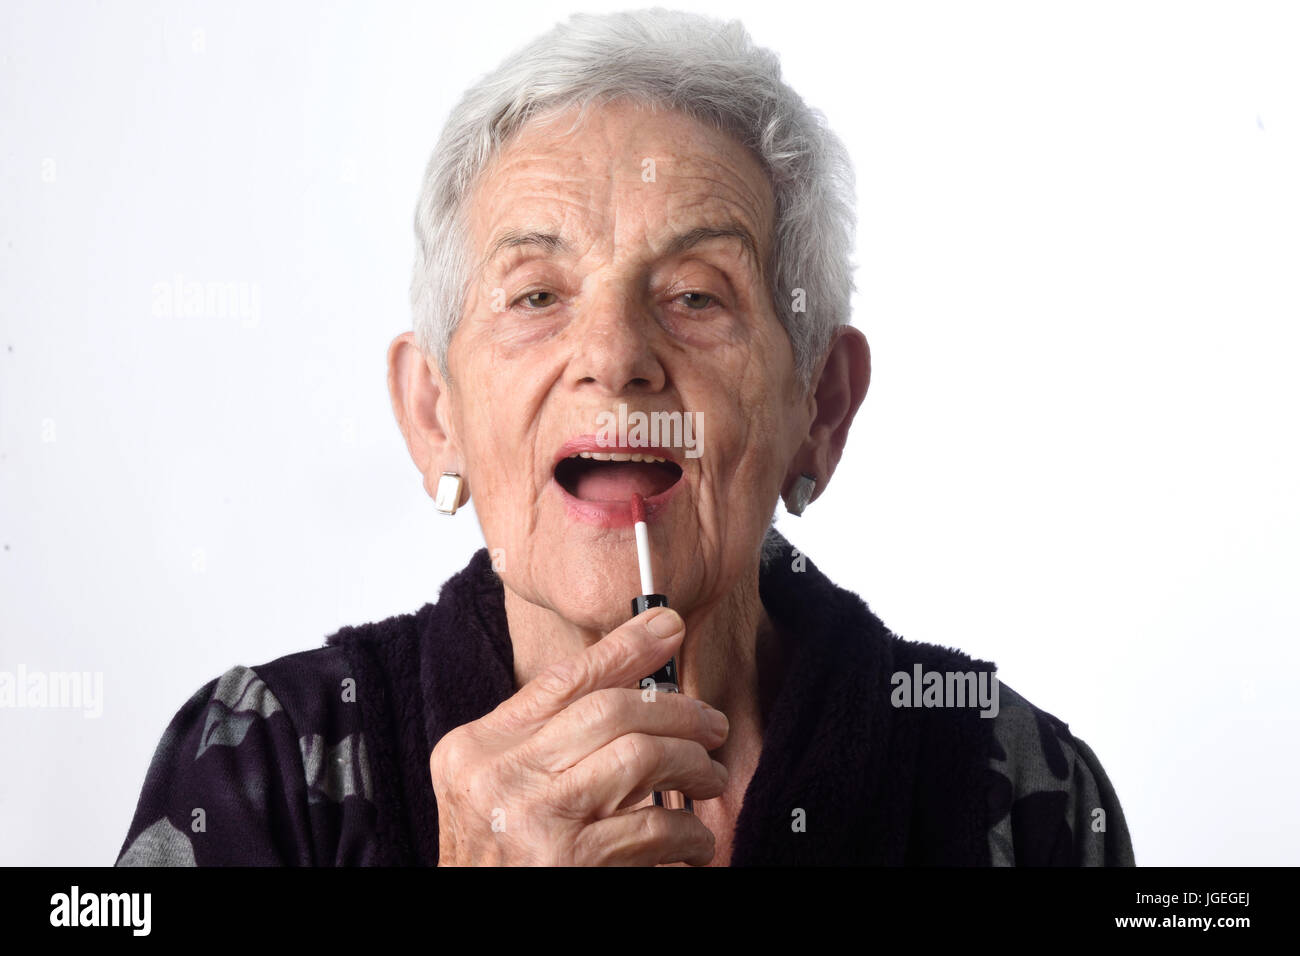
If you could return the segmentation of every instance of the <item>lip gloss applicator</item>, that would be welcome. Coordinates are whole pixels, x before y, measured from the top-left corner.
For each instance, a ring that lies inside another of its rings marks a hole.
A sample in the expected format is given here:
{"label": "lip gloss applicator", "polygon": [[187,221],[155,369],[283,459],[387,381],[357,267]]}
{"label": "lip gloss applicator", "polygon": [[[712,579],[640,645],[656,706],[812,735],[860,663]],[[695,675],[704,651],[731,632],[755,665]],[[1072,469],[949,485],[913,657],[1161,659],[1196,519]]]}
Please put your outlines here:
{"label": "lip gloss applicator", "polygon": [[[640,494],[633,494],[631,501],[631,512],[633,518],[642,594],[632,599],[632,613],[634,617],[653,607],[668,607],[667,596],[655,592],[644,503]],[[680,687],[678,667],[675,656],[649,678],[653,681],[656,692],[679,693]],[[693,812],[693,799],[678,791],[653,791],[654,806]]]}

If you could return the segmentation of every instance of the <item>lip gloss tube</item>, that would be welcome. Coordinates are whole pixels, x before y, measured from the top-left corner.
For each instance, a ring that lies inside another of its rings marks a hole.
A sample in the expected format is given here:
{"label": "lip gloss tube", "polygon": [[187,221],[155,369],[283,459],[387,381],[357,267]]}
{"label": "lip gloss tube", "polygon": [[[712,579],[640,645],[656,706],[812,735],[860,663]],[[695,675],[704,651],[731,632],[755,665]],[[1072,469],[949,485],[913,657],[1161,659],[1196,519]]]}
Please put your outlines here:
{"label": "lip gloss tube", "polygon": [[[668,607],[668,598],[664,595],[655,593],[644,504],[640,494],[634,494],[631,501],[642,593],[632,599],[632,613],[634,617],[653,607]],[[675,656],[647,679],[653,681],[656,692],[680,693],[679,673]],[[693,800],[680,791],[653,791],[654,806],[694,813]]]}

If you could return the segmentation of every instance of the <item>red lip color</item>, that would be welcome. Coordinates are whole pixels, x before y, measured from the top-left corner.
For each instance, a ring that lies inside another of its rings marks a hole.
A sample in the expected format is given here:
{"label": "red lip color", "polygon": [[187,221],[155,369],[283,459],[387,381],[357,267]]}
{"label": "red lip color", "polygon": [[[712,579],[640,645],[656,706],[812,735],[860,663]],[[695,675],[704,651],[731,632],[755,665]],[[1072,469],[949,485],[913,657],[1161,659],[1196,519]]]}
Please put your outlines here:
{"label": "red lip color", "polygon": [[[651,563],[644,502],[639,494],[633,494],[630,504],[636,538],[639,569],[643,593],[632,600],[632,612],[634,617],[652,607],[668,607],[666,595],[654,593],[653,572]],[[674,656],[650,678],[656,691],[671,693],[680,693],[679,671]],[[683,810],[693,813],[693,800],[680,791],[653,791],[654,806]]]}

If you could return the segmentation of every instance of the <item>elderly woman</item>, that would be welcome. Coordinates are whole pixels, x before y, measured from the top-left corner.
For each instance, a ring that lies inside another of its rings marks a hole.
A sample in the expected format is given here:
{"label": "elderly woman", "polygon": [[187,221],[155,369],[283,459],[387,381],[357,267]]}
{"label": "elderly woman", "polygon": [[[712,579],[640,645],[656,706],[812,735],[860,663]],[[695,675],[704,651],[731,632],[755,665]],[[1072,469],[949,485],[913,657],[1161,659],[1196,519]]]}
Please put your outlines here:
{"label": "elderly woman", "polygon": [[199,690],[173,719],[155,755],[118,864],[1109,864],[1134,862],[1121,807],[1095,755],[1060,722],[997,682],[992,664],[894,636],[857,596],[834,585],[771,527],[778,499],[798,515],[828,486],[871,377],[868,343],[849,323],[852,171],[841,144],[781,78],[775,56],[752,46],[740,25],[657,11],[573,18],[511,58],[471,89],[452,114],[428,167],[416,215],[415,326],[389,348],[389,387],[398,423],[430,496],[449,515],[473,498],[486,545],[421,611],[338,632],[323,646],[250,669],[237,666]]}

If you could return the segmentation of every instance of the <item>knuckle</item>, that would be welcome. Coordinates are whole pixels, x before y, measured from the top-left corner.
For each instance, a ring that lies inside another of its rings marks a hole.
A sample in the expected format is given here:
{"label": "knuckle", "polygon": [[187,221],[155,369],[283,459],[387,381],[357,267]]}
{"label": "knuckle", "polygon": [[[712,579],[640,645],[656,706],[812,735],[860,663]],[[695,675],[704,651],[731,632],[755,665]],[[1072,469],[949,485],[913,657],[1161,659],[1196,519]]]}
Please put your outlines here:
{"label": "knuckle", "polygon": [[540,796],[544,803],[556,814],[567,819],[584,819],[591,815],[593,800],[599,784],[593,767],[581,763],[563,772],[546,777],[540,785]]}
{"label": "knuckle", "polygon": [[571,853],[572,859],[580,865],[602,865],[608,858],[612,849],[598,836],[598,831],[592,827],[583,827],[574,837]]}
{"label": "knuckle", "polygon": [[565,816],[581,816],[580,807],[584,797],[588,791],[589,781],[584,780],[584,775],[577,767],[564,772],[547,779],[540,789],[540,796],[545,805],[558,814]]}
{"label": "knuckle", "polygon": [[640,835],[643,842],[647,844],[653,844],[663,842],[669,839],[673,832],[672,821],[667,815],[671,810],[644,814],[641,819]]}
{"label": "knuckle", "polygon": [[615,740],[612,746],[612,754],[622,773],[627,777],[638,778],[663,757],[663,746],[655,737],[639,733],[624,734]]}
{"label": "knuckle", "polygon": [[510,755],[506,754],[495,760],[490,759],[481,751],[473,737],[461,728],[444,736],[434,748],[430,761],[435,792],[439,800],[447,800],[462,806],[492,803],[494,793],[500,792],[502,775],[509,772]]}
{"label": "knuckle", "polygon": [[451,779],[468,761],[467,747],[464,734],[457,729],[445,734],[433,748],[430,758],[430,769],[436,779]]}
{"label": "knuckle", "polygon": [[582,685],[585,678],[585,666],[580,659],[569,658],[551,665],[539,673],[535,679],[539,688],[548,696],[561,697],[569,694]]}
{"label": "knuckle", "polygon": [[713,765],[714,761],[706,747],[697,741],[692,740],[687,743],[689,748],[691,761],[708,772],[713,774]]}
{"label": "knuckle", "polygon": [[696,700],[692,702],[692,711],[690,718],[693,731],[692,736],[707,740],[714,740],[720,737],[724,740],[729,736],[729,725],[726,721],[725,715],[721,715],[723,722],[721,728],[713,722],[717,719],[713,715],[722,713],[709,707],[703,701]]}
{"label": "knuckle", "polygon": [[714,736],[708,711],[701,702],[687,698],[690,705],[689,712],[683,713],[683,720],[688,722],[691,731],[690,736],[697,737],[710,738]]}
{"label": "knuckle", "polygon": [[723,765],[714,760],[706,748],[697,742],[691,741],[686,743],[687,751],[684,757],[690,768],[690,772],[696,779],[698,784],[713,796],[717,796],[724,792],[725,788],[719,776],[718,767]]}
{"label": "knuckle", "polygon": [[612,689],[605,689],[588,694],[583,700],[582,718],[586,727],[590,729],[619,722],[624,712],[623,696],[619,691]]}
{"label": "knuckle", "polygon": [[584,659],[589,668],[589,673],[600,675],[609,674],[618,670],[627,661],[630,651],[626,644],[621,645],[614,641],[605,639],[591,647]]}
{"label": "knuckle", "polygon": [[577,827],[566,850],[571,865],[592,866],[602,866],[607,865],[616,858],[622,848],[622,840],[599,827],[588,824]]}

